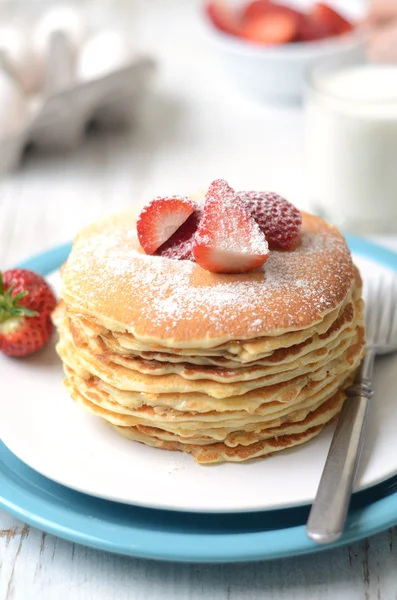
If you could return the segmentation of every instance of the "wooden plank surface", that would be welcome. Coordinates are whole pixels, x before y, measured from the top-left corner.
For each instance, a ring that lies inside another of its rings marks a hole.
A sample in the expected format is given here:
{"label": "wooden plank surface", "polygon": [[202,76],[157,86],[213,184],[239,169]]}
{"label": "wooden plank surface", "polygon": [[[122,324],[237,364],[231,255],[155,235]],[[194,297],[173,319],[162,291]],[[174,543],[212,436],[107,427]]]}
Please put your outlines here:
{"label": "wooden plank surface", "polygon": [[88,549],[62,540],[28,527],[0,512],[0,600],[52,600],[56,597],[60,600],[199,600],[206,598],[213,600],[258,600],[264,598],[274,600],[394,600],[397,596],[396,572],[397,552],[397,533],[394,529],[348,547],[311,556],[243,565],[186,565],[130,559]]}

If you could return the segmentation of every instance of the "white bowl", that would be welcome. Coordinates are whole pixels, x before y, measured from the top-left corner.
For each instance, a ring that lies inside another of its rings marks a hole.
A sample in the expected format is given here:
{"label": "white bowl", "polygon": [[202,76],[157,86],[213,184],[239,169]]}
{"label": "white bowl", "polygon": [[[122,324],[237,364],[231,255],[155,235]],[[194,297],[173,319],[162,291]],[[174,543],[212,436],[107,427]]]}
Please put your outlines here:
{"label": "white bowl", "polygon": [[[296,103],[302,100],[306,86],[306,75],[311,65],[320,61],[352,61],[362,59],[364,52],[364,42],[361,33],[357,31],[319,41],[307,42],[298,42],[276,46],[264,47],[222,32],[214,26],[203,8],[208,37],[218,52],[219,57],[225,69],[235,81],[239,88],[252,97],[260,101],[264,101],[288,103]],[[289,0],[286,4],[302,8],[302,0]],[[350,17],[356,18],[360,16],[357,9],[353,12],[342,11]],[[337,0],[328,0],[328,3],[340,9],[342,3]],[[234,0],[231,4],[244,3],[239,0]]]}

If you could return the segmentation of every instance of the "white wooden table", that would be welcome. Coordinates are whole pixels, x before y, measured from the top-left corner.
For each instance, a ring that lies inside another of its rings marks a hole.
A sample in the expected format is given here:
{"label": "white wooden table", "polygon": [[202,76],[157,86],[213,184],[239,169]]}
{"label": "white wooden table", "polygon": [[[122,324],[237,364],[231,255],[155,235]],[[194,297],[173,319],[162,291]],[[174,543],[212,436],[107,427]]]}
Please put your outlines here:
{"label": "white wooden table", "polygon": [[[139,204],[156,193],[189,191],[208,185],[212,178],[225,177],[235,187],[275,189],[303,208],[306,204],[303,146],[303,120],[299,110],[262,107],[246,101],[216,67],[209,49],[205,45],[195,13],[197,2],[185,0],[139,0],[130,7],[133,17],[130,27],[144,46],[154,47],[160,63],[159,73],[154,91],[147,100],[133,131],[91,136],[85,145],[72,155],[56,156],[29,156],[21,171],[0,181],[0,265],[4,268],[49,247],[71,239],[81,227],[103,214]],[[124,600],[197,600],[205,597],[211,600],[301,599],[390,600],[397,598],[397,530],[391,530],[352,546],[307,557],[238,566],[196,566],[157,563],[114,556],[75,545],[28,527],[0,511],[0,600],[67,599]]]}

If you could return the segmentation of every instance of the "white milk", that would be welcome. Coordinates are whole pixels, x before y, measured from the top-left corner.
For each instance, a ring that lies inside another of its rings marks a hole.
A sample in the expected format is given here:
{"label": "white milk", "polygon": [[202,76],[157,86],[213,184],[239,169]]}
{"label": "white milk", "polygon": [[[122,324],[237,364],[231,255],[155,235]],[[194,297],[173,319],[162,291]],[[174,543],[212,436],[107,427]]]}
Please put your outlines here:
{"label": "white milk", "polygon": [[314,206],[330,220],[346,229],[367,232],[397,232],[397,66],[363,64],[316,72],[312,80],[307,101],[307,140],[308,180]]}

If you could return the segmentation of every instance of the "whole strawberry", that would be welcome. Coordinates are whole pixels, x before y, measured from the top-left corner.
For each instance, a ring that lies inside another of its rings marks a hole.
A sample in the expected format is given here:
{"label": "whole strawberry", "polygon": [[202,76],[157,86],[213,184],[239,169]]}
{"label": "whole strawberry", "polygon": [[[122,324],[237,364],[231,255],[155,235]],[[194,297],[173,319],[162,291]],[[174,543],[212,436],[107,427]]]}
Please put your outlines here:
{"label": "whole strawberry", "polygon": [[56,305],[56,299],[51,289],[43,277],[31,271],[24,269],[13,269],[0,274],[0,351],[9,356],[16,357],[23,357],[34,353],[42,348],[49,340],[52,334],[53,328],[50,316]]}
{"label": "whole strawberry", "polygon": [[264,234],[269,244],[270,250],[292,250],[299,240],[302,221],[302,215],[296,207],[284,198],[273,192],[267,192],[245,191],[239,193],[239,197],[244,201],[252,216],[255,220]]}

